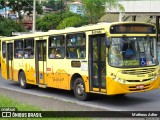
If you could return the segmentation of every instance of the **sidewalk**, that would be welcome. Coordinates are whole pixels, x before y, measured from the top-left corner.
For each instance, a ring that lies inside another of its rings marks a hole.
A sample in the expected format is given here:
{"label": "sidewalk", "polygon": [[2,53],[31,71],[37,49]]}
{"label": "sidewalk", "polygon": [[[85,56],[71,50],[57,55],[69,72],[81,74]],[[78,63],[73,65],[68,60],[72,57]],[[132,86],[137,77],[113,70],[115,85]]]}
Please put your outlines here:
{"label": "sidewalk", "polygon": [[47,111],[105,111],[102,109],[94,108],[81,105],[75,104],[77,103],[67,102],[63,101],[52,98],[46,97],[37,96],[24,93],[19,92],[6,89],[2,88],[0,88],[0,95],[8,97],[19,102],[35,106],[40,107],[42,110]]}

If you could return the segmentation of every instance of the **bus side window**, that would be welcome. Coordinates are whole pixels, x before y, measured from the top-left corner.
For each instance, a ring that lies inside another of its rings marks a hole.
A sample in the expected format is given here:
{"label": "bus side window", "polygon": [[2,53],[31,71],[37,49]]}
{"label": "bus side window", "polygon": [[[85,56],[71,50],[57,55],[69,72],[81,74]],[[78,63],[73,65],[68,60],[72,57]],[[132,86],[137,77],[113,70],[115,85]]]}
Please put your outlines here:
{"label": "bus side window", "polygon": [[64,55],[65,51],[65,40],[63,35],[60,35],[56,36],[50,36],[49,38],[48,51],[48,55],[49,59],[57,59],[55,58],[61,59],[65,57]]}
{"label": "bus side window", "polygon": [[77,34],[77,45],[81,45],[82,46],[86,44],[85,40],[86,42],[85,34]]}
{"label": "bus side window", "polygon": [[68,57],[71,58],[78,58],[77,53],[75,48],[69,48],[68,51]]}
{"label": "bus side window", "polygon": [[24,55],[23,50],[23,40],[15,40],[14,43],[14,57],[17,58],[23,58],[23,53]]}
{"label": "bus side window", "polygon": [[30,58],[28,59],[34,58],[34,39],[32,38],[28,38],[30,39],[25,39],[24,42],[24,58]]}
{"label": "bus side window", "polygon": [[66,54],[67,58],[75,59],[77,58],[82,59],[86,57],[86,41],[85,34],[83,33],[78,33],[74,34],[67,34],[66,38],[67,44],[67,49],[66,53],[67,52]]}
{"label": "bus side window", "polygon": [[3,58],[6,58],[6,43],[4,42],[2,42],[2,52]]}
{"label": "bus side window", "polygon": [[78,47],[77,52],[78,58],[85,58],[85,49],[79,48]]}

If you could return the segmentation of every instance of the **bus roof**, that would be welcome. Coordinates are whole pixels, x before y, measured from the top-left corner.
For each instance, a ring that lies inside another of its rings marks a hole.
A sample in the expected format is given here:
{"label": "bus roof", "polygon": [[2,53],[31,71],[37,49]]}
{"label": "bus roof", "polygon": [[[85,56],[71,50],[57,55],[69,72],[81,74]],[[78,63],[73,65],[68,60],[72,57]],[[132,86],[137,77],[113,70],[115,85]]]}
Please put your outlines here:
{"label": "bus roof", "polygon": [[116,22],[110,23],[104,22],[95,24],[91,24],[79,27],[69,27],[64,29],[58,30],[50,30],[47,32],[40,32],[28,34],[26,34],[18,36],[6,37],[2,37],[1,40],[11,40],[15,39],[30,38],[44,36],[52,35],[57,34],[63,34],[70,33],[81,32],[93,30],[100,29],[108,29],[108,31],[111,25],[126,24],[146,24],[155,26],[155,25],[147,23],[142,22],[138,22],[132,21],[134,22],[128,21],[130,22]]}

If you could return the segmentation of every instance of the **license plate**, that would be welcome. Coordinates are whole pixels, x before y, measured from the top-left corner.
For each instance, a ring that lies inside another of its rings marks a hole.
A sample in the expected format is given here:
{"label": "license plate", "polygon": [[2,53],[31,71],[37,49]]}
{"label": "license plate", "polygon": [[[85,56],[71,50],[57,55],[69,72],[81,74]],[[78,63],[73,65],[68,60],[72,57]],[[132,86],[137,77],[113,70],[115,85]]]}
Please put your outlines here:
{"label": "license plate", "polygon": [[139,89],[144,89],[144,85],[137,85],[136,88]]}

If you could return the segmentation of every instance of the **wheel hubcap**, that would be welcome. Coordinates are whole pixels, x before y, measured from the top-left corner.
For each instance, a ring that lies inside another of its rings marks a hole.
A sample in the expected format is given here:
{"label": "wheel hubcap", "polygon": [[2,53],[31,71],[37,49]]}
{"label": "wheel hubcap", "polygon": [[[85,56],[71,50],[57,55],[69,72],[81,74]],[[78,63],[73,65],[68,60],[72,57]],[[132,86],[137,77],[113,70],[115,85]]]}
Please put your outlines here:
{"label": "wheel hubcap", "polygon": [[21,77],[20,80],[21,86],[24,86],[24,81]]}
{"label": "wheel hubcap", "polygon": [[82,84],[78,84],[76,88],[77,88],[77,94],[80,95],[80,96],[84,94],[84,86]]}

